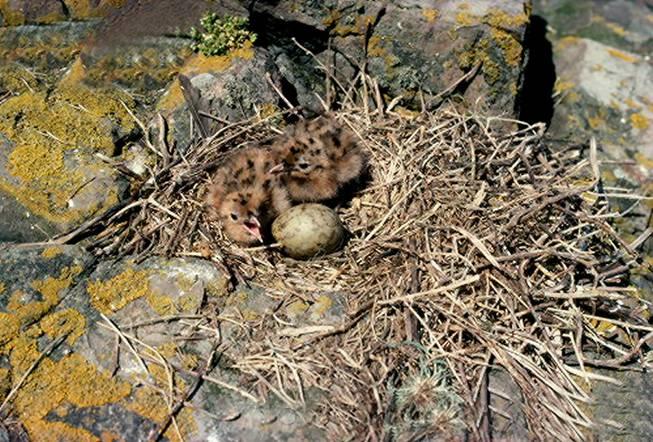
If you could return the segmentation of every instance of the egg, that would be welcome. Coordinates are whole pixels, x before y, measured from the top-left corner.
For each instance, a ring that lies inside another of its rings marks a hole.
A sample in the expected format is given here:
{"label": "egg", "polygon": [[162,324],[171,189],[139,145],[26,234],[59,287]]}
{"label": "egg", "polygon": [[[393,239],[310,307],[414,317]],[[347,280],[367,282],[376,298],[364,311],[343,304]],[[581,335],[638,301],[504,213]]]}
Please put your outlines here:
{"label": "egg", "polygon": [[272,234],[276,241],[282,245],[285,252],[291,257],[298,259],[306,259],[330,253],[340,248],[344,242],[345,236],[345,230],[338,216],[335,211],[323,205],[311,203],[297,205],[281,214],[272,224]]}

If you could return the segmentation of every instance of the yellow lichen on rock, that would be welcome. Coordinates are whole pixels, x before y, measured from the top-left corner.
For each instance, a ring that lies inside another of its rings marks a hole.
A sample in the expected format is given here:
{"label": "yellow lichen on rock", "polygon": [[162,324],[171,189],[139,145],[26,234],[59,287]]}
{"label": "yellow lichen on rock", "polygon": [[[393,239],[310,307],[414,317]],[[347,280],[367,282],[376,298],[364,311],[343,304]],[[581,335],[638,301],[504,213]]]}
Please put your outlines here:
{"label": "yellow lichen on rock", "polygon": [[[66,156],[68,152],[81,148],[112,155],[115,149],[114,132],[116,125],[128,132],[134,128],[134,123],[120,102],[120,96],[108,91],[91,90],[81,85],[63,85],[48,96],[40,92],[30,92],[9,99],[0,105],[0,132],[16,145],[8,157],[7,171],[17,180],[0,179],[0,188],[13,196],[35,213],[51,221],[62,223],[72,223],[100,210],[109,207],[117,202],[115,190],[107,193],[106,197],[93,206],[78,208],[69,208],[69,199],[90,179],[78,168],[66,165]],[[107,167],[98,161],[87,164],[84,170],[90,172],[94,167],[101,168]],[[80,155],[72,152],[73,157]]]}
{"label": "yellow lichen on rock", "polygon": [[[247,60],[254,58],[254,52],[251,42],[246,42],[242,48],[235,49],[225,55],[219,56],[206,56],[199,53],[192,56],[182,67],[178,72],[189,77],[202,73],[211,72],[222,72],[229,68],[236,58]],[[173,110],[182,104],[184,99],[179,82],[176,78],[168,89],[166,93],[157,104],[157,109],[162,110]]]}
{"label": "yellow lichen on rock", "polygon": [[[32,288],[41,294],[42,300],[29,302],[25,302],[26,294],[20,291],[15,291],[10,298],[6,308],[8,313],[15,318],[8,321],[7,326],[11,329],[11,324],[16,324],[20,327],[37,321],[52,309],[59,302],[60,296],[60,292],[71,285],[74,277],[81,273],[81,267],[76,266],[62,269],[59,277],[48,277],[42,280],[32,282]],[[0,327],[0,344],[5,333]]]}
{"label": "yellow lichen on rock", "polygon": [[126,0],[100,0],[99,2],[96,0],[66,0],[66,6],[69,10],[72,17],[76,19],[90,19],[104,16],[113,9],[117,9],[121,7],[125,4]]}
{"label": "yellow lichen on rock", "polygon": [[[169,408],[161,394],[151,388],[143,387],[137,390],[130,401],[126,404],[126,408],[159,424],[163,423],[169,414]],[[179,413],[176,420],[181,434],[181,438],[172,424],[167,430],[163,436],[172,442],[180,442],[197,431],[197,425],[189,408],[185,407]]]}
{"label": "yellow lichen on rock", "polygon": [[104,405],[117,402],[129,395],[131,388],[129,384],[115,380],[109,374],[99,370],[93,365],[78,354],[70,354],[57,361],[47,358],[43,359],[34,370],[13,401],[14,409],[30,435],[36,440],[45,434],[53,433],[62,436],[53,440],[79,440],[76,438],[82,436],[82,440],[98,440],[90,434],[86,435],[84,430],[72,427],[66,424],[49,422],[46,418],[49,412],[53,410],[65,402],[80,408]]}
{"label": "yellow lichen on rock", "polygon": [[426,18],[427,22],[432,23],[436,21],[439,16],[439,11],[436,9],[431,8],[427,8],[422,10],[422,15]]}
{"label": "yellow lichen on rock", "polygon": [[130,268],[106,281],[92,281],[88,283],[87,290],[90,296],[90,301],[94,308],[103,313],[110,314],[119,310],[135,300],[147,295],[150,292],[149,287],[149,272],[143,270],[139,271]]}
{"label": "yellow lichen on rock", "polygon": [[635,113],[630,115],[630,121],[632,126],[636,129],[640,130],[644,130],[648,129],[650,124],[648,119],[643,115],[640,113]]}
{"label": "yellow lichen on rock", "polygon": [[41,254],[41,256],[47,259],[50,259],[55,257],[58,256],[63,253],[63,247],[59,246],[51,246],[53,247],[48,247],[43,250]]}
{"label": "yellow lichen on rock", "polygon": [[41,329],[52,338],[54,339],[67,334],[66,341],[69,345],[73,345],[84,333],[86,329],[86,318],[77,310],[71,308],[63,310],[57,311],[44,317],[40,322]]}
{"label": "yellow lichen on rock", "polygon": [[313,306],[312,314],[319,317],[323,316],[333,305],[333,300],[329,296],[325,295],[320,295]]}
{"label": "yellow lichen on rock", "polygon": [[610,55],[616,58],[618,58],[629,63],[634,63],[640,60],[637,56],[612,48],[609,48],[607,51]]}
{"label": "yellow lichen on rock", "polygon": [[3,18],[4,22],[4,26],[17,26],[25,24],[25,16],[21,9],[17,7],[9,0],[0,0],[0,14]]}

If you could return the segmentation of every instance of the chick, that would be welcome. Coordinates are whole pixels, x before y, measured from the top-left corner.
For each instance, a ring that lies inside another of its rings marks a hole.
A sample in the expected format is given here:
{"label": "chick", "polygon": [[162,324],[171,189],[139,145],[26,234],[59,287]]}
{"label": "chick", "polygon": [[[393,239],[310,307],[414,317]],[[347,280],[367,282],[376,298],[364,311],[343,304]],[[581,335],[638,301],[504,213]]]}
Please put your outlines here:
{"label": "chick", "polygon": [[311,202],[328,200],[336,197],[342,186],[360,176],[364,169],[366,162],[362,151],[356,142],[354,134],[338,125],[333,119],[322,117],[308,121],[304,120],[298,123],[272,145],[272,149],[277,163],[269,172],[281,175],[290,196],[295,202]]}
{"label": "chick", "polygon": [[290,208],[290,202],[286,189],[281,183],[279,178],[267,172],[272,165],[271,153],[266,150],[255,148],[248,148],[233,155],[217,170],[208,189],[206,200],[210,216],[221,221],[226,235],[234,241],[246,245],[250,245],[263,242],[271,223],[279,213]]}

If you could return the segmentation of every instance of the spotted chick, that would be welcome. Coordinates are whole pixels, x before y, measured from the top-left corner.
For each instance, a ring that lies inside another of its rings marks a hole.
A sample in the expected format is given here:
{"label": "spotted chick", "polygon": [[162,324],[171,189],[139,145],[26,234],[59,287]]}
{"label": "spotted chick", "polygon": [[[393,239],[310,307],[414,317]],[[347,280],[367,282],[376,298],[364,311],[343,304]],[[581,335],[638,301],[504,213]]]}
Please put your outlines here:
{"label": "spotted chick", "polygon": [[277,164],[269,171],[281,176],[291,198],[296,202],[314,202],[332,199],[338,195],[340,189],[346,184],[357,178],[363,173],[366,163],[365,157],[352,132],[344,128],[328,117],[319,117],[312,120],[303,120],[292,127],[273,144],[272,149]]}
{"label": "spotted chick", "polygon": [[281,183],[279,177],[268,173],[273,164],[270,151],[258,148],[247,148],[230,156],[214,175],[206,196],[206,202],[210,217],[221,221],[225,234],[234,241],[246,245],[250,245],[263,242],[272,222],[278,214],[290,208],[290,201],[285,187]]}

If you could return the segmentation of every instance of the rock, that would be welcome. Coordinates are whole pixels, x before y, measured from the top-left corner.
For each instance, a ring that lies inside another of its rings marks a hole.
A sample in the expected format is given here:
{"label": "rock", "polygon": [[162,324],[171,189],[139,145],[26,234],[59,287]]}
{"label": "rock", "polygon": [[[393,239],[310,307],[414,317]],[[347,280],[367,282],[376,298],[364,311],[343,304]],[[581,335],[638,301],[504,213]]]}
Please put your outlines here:
{"label": "rock", "polygon": [[0,5],[0,26],[11,26],[22,25],[28,23],[32,24],[37,23],[51,23],[62,20],[66,18],[66,10],[63,2],[54,2],[47,0],[10,0]]}
{"label": "rock", "polygon": [[60,232],[57,226],[40,217],[34,215],[14,198],[0,192],[0,243],[9,242],[37,242],[44,241],[56,234]]}
{"label": "rock", "polygon": [[[33,213],[64,229],[112,206],[120,200],[126,188],[126,183],[121,181],[114,170],[94,155],[97,151],[109,156],[114,155],[121,127],[133,125],[117,98],[103,92],[77,87],[64,86],[48,96],[42,93],[27,93],[11,98],[0,104],[0,132],[8,142],[0,144],[0,189],[15,198]],[[85,110],[77,109],[80,104]]]}
{"label": "rock", "polygon": [[653,49],[653,28],[650,20],[651,6],[645,6],[643,2],[622,0],[612,0],[597,2],[590,0],[535,0],[534,5],[534,12],[545,17],[556,34],[560,38],[571,36],[589,39],[620,49],[645,55]]}
{"label": "rock", "polygon": [[[180,74],[187,80],[186,88],[196,98],[192,101],[198,110],[211,114],[225,121],[238,121],[257,114],[264,117],[276,112],[279,108],[280,97],[266,79],[266,75],[280,91],[281,85],[279,72],[267,50],[248,46],[233,50],[228,55],[207,57],[201,54],[193,55],[181,69]],[[189,112],[179,79],[174,81],[156,107],[168,116],[178,146],[185,149],[190,142]],[[202,118],[207,134],[212,134],[217,126],[215,121],[208,118]]]}
{"label": "rock", "polygon": [[[322,86],[314,80],[322,75],[305,68],[311,58],[292,42],[293,36],[328,65],[335,58],[335,69],[348,77],[356,70],[367,52],[369,71],[378,78],[383,91],[392,96],[403,95],[405,104],[417,106],[419,90],[426,94],[427,99],[443,91],[466,72],[482,62],[481,71],[464,90],[466,98],[472,103],[481,97],[493,112],[513,112],[521,78],[522,63],[524,59],[523,39],[529,16],[522,1],[461,3],[450,1],[434,4],[420,1],[392,3],[337,1],[304,4],[298,7],[291,1],[279,1],[273,5],[260,2],[255,4],[252,19],[253,28],[263,34],[262,44],[268,44],[285,71],[289,72],[298,93],[297,98],[302,105],[312,107],[310,95],[303,93]],[[325,50],[330,36],[333,52]]]}
{"label": "rock", "polygon": [[[579,142],[586,142],[592,137],[597,138],[600,158],[613,162],[600,167],[605,186],[622,187],[636,189],[638,194],[649,195],[653,189],[653,106],[653,67],[643,57],[589,40],[567,37],[557,42],[555,49],[558,78],[556,85],[559,103],[549,131],[552,137],[569,139]],[[615,219],[615,223],[626,241],[633,242],[646,227],[649,212],[653,206],[649,201],[643,201],[628,218]],[[617,198],[609,198],[614,210],[626,211],[634,201]]]}
{"label": "rock", "polygon": [[[195,380],[193,373],[202,368],[214,337],[212,325],[205,329],[206,339],[178,339],[192,330],[193,315],[204,301],[219,306],[226,300],[227,281],[210,262],[194,259],[175,259],[151,258],[140,264],[125,260],[114,263],[102,263],[95,270],[93,258],[75,246],[42,248],[8,248],[0,253],[0,379],[15,380],[57,337],[64,340],[38,364],[11,404],[11,411],[33,439],[46,432],[61,440],[115,436],[128,440],[145,441],[164,421],[170,412],[165,400],[169,379],[156,360],[159,355],[175,366],[174,382],[182,396]],[[311,425],[308,411],[294,411],[273,397],[264,403],[251,402],[258,395],[243,385],[241,375],[229,368],[228,355],[222,355],[217,366],[206,374],[210,377],[177,416],[177,423],[185,440],[261,440],[298,438],[304,440],[324,439],[322,432]],[[140,351],[142,362],[137,361],[127,346],[123,345],[116,360],[116,335],[99,313],[105,314],[124,334]],[[178,440],[175,430],[171,428],[163,435],[169,440]],[[316,394],[307,390],[308,409]],[[186,324],[179,320],[178,315],[187,315]],[[147,365],[149,374],[143,370],[143,363]],[[247,312],[241,303],[240,311]]]}

